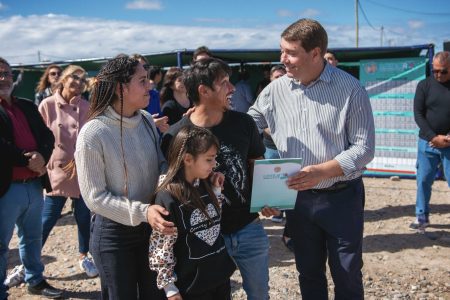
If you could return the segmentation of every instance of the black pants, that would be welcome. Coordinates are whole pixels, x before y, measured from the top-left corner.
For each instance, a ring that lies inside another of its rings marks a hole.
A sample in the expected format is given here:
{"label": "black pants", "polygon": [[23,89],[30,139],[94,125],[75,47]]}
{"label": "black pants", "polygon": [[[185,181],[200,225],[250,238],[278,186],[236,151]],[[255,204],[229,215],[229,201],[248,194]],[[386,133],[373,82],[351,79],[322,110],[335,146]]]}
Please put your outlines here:
{"label": "black pants", "polygon": [[156,284],[156,273],[149,269],[148,253],[149,245],[150,228],[148,224],[143,223],[135,227],[123,225],[106,218],[96,214],[92,223],[92,230],[90,244],[90,250],[100,275],[102,300],[125,300],[144,299],[148,300],[159,299],[166,299],[163,291],[157,289]]}
{"label": "black pants", "polygon": [[295,209],[287,212],[287,220],[289,224],[289,231],[294,244],[296,267],[300,274],[299,277],[302,299],[307,300],[328,300],[328,293],[326,275],[326,265],[327,257],[335,288],[335,299],[364,299],[361,269],[363,265],[362,258],[363,224],[363,215],[365,194],[362,180],[358,179],[350,182],[347,187],[338,191],[321,192],[307,191],[298,192]]}
{"label": "black pants", "polygon": [[231,300],[231,289],[230,280],[228,280],[222,284],[203,293],[199,294],[182,294],[183,300]]}

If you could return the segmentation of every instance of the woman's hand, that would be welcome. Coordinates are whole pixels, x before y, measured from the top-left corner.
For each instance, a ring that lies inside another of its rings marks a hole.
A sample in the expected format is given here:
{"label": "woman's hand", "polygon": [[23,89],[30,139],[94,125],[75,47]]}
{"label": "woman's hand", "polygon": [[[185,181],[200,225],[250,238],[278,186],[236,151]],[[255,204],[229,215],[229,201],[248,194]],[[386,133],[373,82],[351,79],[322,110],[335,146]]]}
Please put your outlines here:
{"label": "woman's hand", "polygon": [[176,229],[176,227],[174,227],[174,223],[165,220],[162,216],[162,215],[167,216],[169,213],[165,208],[159,205],[150,205],[147,210],[147,220],[153,229],[166,235],[171,235],[175,233]]}
{"label": "woman's hand", "polygon": [[169,129],[168,118],[167,116],[158,117],[159,115],[160,114],[156,114],[152,115],[152,116],[156,126],[160,131],[160,132],[164,133]]}

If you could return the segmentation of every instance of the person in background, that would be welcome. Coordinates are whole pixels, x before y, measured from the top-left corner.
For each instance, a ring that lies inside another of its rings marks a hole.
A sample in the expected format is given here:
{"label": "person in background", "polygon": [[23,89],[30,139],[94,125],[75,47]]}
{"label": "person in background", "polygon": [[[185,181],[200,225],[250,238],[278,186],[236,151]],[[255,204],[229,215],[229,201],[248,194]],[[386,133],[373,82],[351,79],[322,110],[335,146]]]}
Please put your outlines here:
{"label": "person in background", "polygon": [[0,164],[2,168],[0,175],[0,299],[7,299],[9,285],[14,286],[15,282],[5,282],[7,266],[8,247],[16,225],[19,242],[19,254],[24,267],[28,293],[49,298],[59,298],[63,296],[63,291],[55,288],[48,283],[43,276],[44,266],[41,260],[42,236],[42,208],[43,204],[42,191],[43,187],[51,189],[46,183],[45,177],[46,171],[45,165],[50,158],[54,145],[54,138],[52,133],[45,124],[37,108],[31,100],[18,98],[11,95],[13,84],[12,71],[8,62],[0,56]]}
{"label": "person in background", "polygon": [[144,68],[148,73],[148,77],[151,89],[149,91],[149,104],[145,109],[151,114],[159,133],[164,133],[169,127],[168,121],[168,117],[161,115],[160,103],[159,92],[156,90],[155,83],[151,78],[151,70],[150,72],[151,67],[148,63],[148,60],[142,55],[138,54],[134,54],[130,56],[138,61],[142,64]]}
{"label": "person in background", "polygon": [[264,66],[263,69],[263,78],[257,85],[255,94],[257,98],[258,96],[261,92],[270,82],[270,68],[269,68],[266,66]]}
{"label": "person in background", "polygon": [[16,80],[13,83],[13,87],[12,94],[14,94],[14,92],[22,82],[24,73],[24,69],[22,67],[19,71],[19,75],[18,73]]}
{"label": "person in background", "polygon": [[160,101],[160,94],[158,88],[159,85],[162,80],[163,76],[163,73],[161,68],[156,66],[149,66],[148,72],[149,74],[149,80],[151,85],[150,96],[150,102],[147,108],[146,109],[151,115],[158,114],[158,116],[161,112]]}
{"label": "person in background", "polygon": [[253,94],[250,86],[248,80],[250,76],[249,72],[245,69],[241,69],[239,72],[239,81],[235,85],[235,91],[231,98],[232,108],[233,110],[245,113],[247,112],[249,107],[253,104],[254,100]]}
{"label": "person in background", "polygon": [[[38,108],[45,123],[53,133],[56,146],[46,167],[52,189],[47,190],[42,215],[42,248],[60,216],[67,199],[71,198],[74,208],[74,214],[78,229],[79,252],[80,252],[79,266],[90,278],[98,275],[95,265],[87,255],[89,250],[90,226],[90,212],[80,195],[77,178],[73,163],[76,140],[79,130],[87,120],[87,114],[89,106],[88,102],[80,95],[85,89],[86,72],[80,66],[68,65],[62,74],[53,95],[44,99]],[[10,274],[7,278],[8,282],[20,284],[24,277],[24,270],[23,266],[16,266],[17,271]]]}
{"label": "person in background", "polygon": [[192,103],[187,96],[185,86],[182,79],[183,73],[179,68],[174,67],[169,69],[166,73],[164,78],[163,87],[161,91],[161,95],[162,115],[168,117],[168,124],[172,125],[179,121],[186,112],[192,107]]}
{"label": "person in background", "polygon": [[[266,150],[264,155],[265,159],[279,159],[280,156],[276,147],[271,137],[269,128],[265,128],[263,131],[263,142],[265,146]],[[271,68],[270,73],[270,78],[271,82],[285,75],[286,73],[285,67],[282,65],[276,65]],[[282,241],[285,246],[293,253],[293,242],[290,237],[288,224],[286,220],[282,236]],[[280,211],[280,214],[274,215],[271,219],[272,222],[278,223],[282,223],[284,219],[284,211]]]}
{"label": "person in background", "polygon": [[218,165],[215,170],[225,175],[224,188],[224,200],[221,227],[228,253],[232,256],[239,268],[243,281],[243,287],[249,300],[261,300],[268,299],[269,281],[268,260],[269,242],[258,213],[250,213],[251,185],[251,173],[254,160],[262,158],[264,153],[264,147],[254,121],[247,114],[230,110],[230,97],[234,89],[229,80],[231,70],[227,64],[219,59],[210,58],[199,60],[186,70],[183,79],[189,97],[195,105],[195,110],[189,115],[184,116],[179,122],[175,124],[164,134],[161,147],[166,156],[173,137],[186,125],[207,128],[217,137],[220,143],[220,149],[217,156]]}
{"label": "person in background", "polygon": [[163,206],[169,211],[169,218],[177,226],[177,234],[169,236],[153,230],[150,240],[149,260],[151,269],[158,272],[158,288],[164,289],[169,300],[181,299],[186,300],[190,299],[231,300],[230,278],[235,269],[235,264],[228,254],[225,245],[224,240],[220,233],[221,207],[220,201],[223,178],[214,185],[209,180],[216,165],[216,156],[220,146],[216,137],[207,129],[191,126],[187,126],[180,130],[171,144],[169,151],[169,170],[162,184],[158,187],[154,202]]}
{"label": "person in background", "polygon": [[335,67],[337,66],[338,62],[338,61],[333,51],[327,50],[324,56],[324,59],[330,64]]}
{"label": "person in background", "polygon": [[59,65],[52,64],[47,67],[40,79],[37,85],[36,90],[35,99],[34,103],[38,106],[42,100],[52,95],[56,89],[58,81],[62,71],[62,69]]}
{"label": "person in background", "polygon": [[328,42],[327,33],[319,22],[309,19],[300,19],[286,28],[281,35],[281,61],[286,67],[286,75],[272,82],[260,95],[248,112],[253,118],[260,129],[269,128],[273,139],[281,158],[302,158],[302,170],[287,179],[288,188],[298,191],[294,210],[286,211],[289,232],[294,244],[294,251],[302,298],[306,300],[328,300],[328,287],[326,273],[327,260],[333,278],[335,299],[364,299],[364,293],[361,269],[363,265],[362,254],[365,194],[362,176],[366,166],[374,158],[375,146],[375,135],[373,115],[367,92],[353,76],[325,62],[324,57]]}
{"label": "person in background", "polygon": [[194,51],[193,56],[193,62],[197,62],[196,61],[201,59],[212,58],[213,56],[211,52],[208,47],[204,46],[200,46]]}
{"label": "person in background", "polygon": [[44,245],[51,231],[55,225],[63,209],[67,199],[71,197],[74,208],[74,216],[78,227],[79,263],[80,268],[90,277],[98,276],[98,272],[92,259],[88,257],[90,234],[90,224],[91,214],[80,194],[76,169],[74,165],[74,154],[77,137],[80,130],[87,120],[89,104],[82,96],[86,83],[86,73],[84,69],[75,65],[69,65],[63,71],[57,88],[53,95],[43,100],[39,106],[39,110],[46,124],[54,134],[56,146],[47,165],[47,171],[52,187],[52,191],[46,191],[42,218],[43,228],[42,244]]}
{"label": "person in background", "polygon": [[439,164],[443,164],[442,165],[449,188],[450,186],[450,51],[437,52],[432,61],[433,75],[419,82],[414,99],[414,116],[419,129],[418,153],[417,158],[417,173],[416,177],[417,185],[416,205],[415,210],[416,218],[414,222],[410,224],[410,228],[414,230],[424,230],[430,223],[429,218],[430,208],[429,204],[431,195],[432,187]]}
{"label": "person in background", "polygon": [[76,146],[75,159],[81,193],[87,205],[95,215],[93,219],[90,248],[100,276],[102,299],[163,299],[165,294],[156,288],[156,274],[149,269],[148,260],[149,239],[151,231],[149,224],[156,230],[169,234],[174,234],[173,223],[166,221],[160,214],[167,215],[167,211],[159,205],[150,205],[151,198],[155,191],[160,173],[166,172],[166,163],[159,147],[159,140],[157,130],[152,118],[144,109],[148,105],[150,85],[145,68],[138,60],[125,55],[119,55],[105,64],[97,75],[92,94],[88,120],[79,133]]}

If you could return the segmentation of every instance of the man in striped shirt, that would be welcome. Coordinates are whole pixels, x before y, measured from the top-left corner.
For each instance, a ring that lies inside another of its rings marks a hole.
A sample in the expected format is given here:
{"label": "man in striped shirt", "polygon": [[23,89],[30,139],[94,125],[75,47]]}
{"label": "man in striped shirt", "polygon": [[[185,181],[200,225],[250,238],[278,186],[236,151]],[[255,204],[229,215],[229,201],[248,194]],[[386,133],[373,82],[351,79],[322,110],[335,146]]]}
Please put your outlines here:
{"label": "man in striped shirt", "polygon": [[323,58],[327,48],[327,33],[317,21],[302,18],[288,27],[281,35],[281,62],[285,65],[287,74],[270,84],[263,90],[255,103],[248,112],[255,120],[260,130],[268,127],[282,159],[299,157],[303,159],[303,167],[300,172],[288,179],[288,187],[298,191],[295,209],[286,213],[294,245],[296,262],[303,299],[328,299],[325,265],[328,257],[330,270],[335,284],[335,299],[363,299],[364,295],[361,270],[362,266],[363,214],[365,196],[363,183],[361,177],[366,165],[374,158],[374,123],[368,95],[365,90],[354,77],[328,64]]}

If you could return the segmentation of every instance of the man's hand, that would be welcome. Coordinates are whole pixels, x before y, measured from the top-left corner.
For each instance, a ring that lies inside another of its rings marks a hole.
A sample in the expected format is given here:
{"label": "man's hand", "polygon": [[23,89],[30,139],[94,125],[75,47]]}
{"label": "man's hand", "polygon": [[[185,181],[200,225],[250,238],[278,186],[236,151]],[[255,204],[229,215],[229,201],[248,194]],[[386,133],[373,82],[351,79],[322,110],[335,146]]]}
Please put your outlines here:
{"label": "man's hand", "polygon": [[43,157],[39,152],[33,151],[32,152],[28,152],[24,154],[29,159],[28,164],[28,166],[27,166],[30,170],[39,174],[42,173],[43,169],[44,167],[45,169],[45,161]]}
{"label": "man's hand", "polygon": [[302,191],[311,189],[315,186],[321,181],[325,178],[320,168],[314,165],[304,167],[301,171],[294,175],[288,178],[287,183],[288,187],[295,190]]}
{"label": "man's hand", "polygon": [[182,300],[182,298],[180,294],[181,293],[178,293],[172,296],[167,298],[169,300]]}
{"label": "man's hand", "polygon": [[429,146],[436,148],[443,148],[450,147],[450,137],[446,135],[438,135],[434,137],[429,141]]}
{"label": "man's hand", "polygon": [[152,116],[156,126],[159,130],[160,132],[164,133],[169,129],[168,118],[167,116],[163,116],[158,118],[158,114],[156,114],[152,115]]}
{"label": "man's hand", "polygon": [[174,227],[174,223],[165,220],[162,216],[163,215],[167,216],[169,213],[165,208],[159,205],[150,205],[147,210],[147,220],[153,229],[166,235],[171,235],[175,233],[176,229],[176,227]]}

